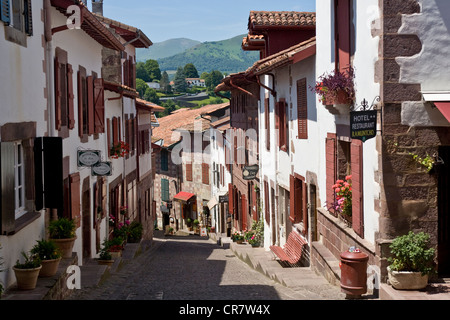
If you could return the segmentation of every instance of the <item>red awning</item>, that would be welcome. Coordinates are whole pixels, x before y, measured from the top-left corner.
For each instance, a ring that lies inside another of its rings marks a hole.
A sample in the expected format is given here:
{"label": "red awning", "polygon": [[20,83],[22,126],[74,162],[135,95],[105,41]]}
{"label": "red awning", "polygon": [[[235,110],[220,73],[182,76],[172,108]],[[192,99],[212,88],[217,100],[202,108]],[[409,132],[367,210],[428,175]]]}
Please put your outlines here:
{"label": "red awning", "polygon": [[437,107],[447,120],[450,122],[450,102],[435,102],[436,107]]}
{"label": "red awning", "polygon": [[185,192],[181,192],[174,196],[175,201],[176,200],[179,200],[187,202],[188,201],[192,198],[195,197],[195,194]]}

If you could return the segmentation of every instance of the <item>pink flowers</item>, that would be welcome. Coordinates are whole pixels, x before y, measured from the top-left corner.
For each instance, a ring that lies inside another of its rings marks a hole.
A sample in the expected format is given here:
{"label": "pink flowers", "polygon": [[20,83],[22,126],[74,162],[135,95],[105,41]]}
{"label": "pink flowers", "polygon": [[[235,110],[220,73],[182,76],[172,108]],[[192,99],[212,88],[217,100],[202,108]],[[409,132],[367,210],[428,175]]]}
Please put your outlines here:
{"label": "pink flowers", "polygon": [[334,209],[340,212],[345,215],[350,216],[352,215],[352,176],[350,175],[345,177],[345,180],[337,180],[335,184],[332,187],[336,194],[336,205]]}

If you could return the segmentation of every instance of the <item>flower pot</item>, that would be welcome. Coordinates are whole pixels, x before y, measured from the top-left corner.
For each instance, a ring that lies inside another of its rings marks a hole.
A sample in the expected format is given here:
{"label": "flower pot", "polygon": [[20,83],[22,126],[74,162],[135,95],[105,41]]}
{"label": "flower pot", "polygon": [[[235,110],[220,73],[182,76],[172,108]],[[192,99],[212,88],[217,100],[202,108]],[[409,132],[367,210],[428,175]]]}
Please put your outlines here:
{"label": "flower pot", "polygon": [[339,90],[336,94],[337,95],[332,95],[324,96],[322,100],[323,105],[350,105],[352,102],[347,92],[343,90]]}
{"label": "flower pot", "polygon": [[61,258],[57,259],[49,260],[43,260],[41,261],[42,265],[42,267],[39,274],[39,277],[50,277],[54,276],[57,272]]}
{"label": "flower pot", "polygon": [[64,259],[71,258],[72,256],[73,248],[75,241],[78,238],[76,237],[68,239],[50,239],[52,240],[56,243],[61,252],[63,260]]}
{"label": "flower pot", "polygon": [[121,257],[122,255],[122,251],[110,251],[110,252],[112,259],[116,259]]}
{"label": "flower pot", "polygon": [[401,272],[391,270],[388,266],[388,278],[389,282],[392,286],[394,288],[398,290],[420,290],[425,288],[428,284],[428,275],[424,275],[420,272],[416,272],[400,271]]}
{"label": "flower pot", "polygon": [[243,244],[244,240],[236,240],[236,243],[239,244]]}
{"label": "flower pot", "polygon": [[98,260],[98,264],[100,265],[104,265],[111,266],[114,262],[114,260],[110,259],[112,260]]}
{"label": "flower pot", "polygon": [[37,281],[41,268],[42,270],[42,265],[38,268],[32,269],[18,269],[14,267],[13,268],[16,278],[17,282],[17,286],[19,290],[32,290],[36,288]]}

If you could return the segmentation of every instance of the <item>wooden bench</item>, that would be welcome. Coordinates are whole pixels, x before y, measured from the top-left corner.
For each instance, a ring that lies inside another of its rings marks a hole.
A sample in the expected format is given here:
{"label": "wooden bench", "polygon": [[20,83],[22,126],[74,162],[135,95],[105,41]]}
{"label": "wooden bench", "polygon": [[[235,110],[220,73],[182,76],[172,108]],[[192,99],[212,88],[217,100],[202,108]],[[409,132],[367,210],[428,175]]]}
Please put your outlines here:
{"label": "wooden bench", "polygon": [[303,251],[303,247],[307,244],[306,242],[296,231],[292,231],[289,235],[286,243],[284,247],[276,246],[277,245],[270,246],[270,250],[274,253],[279,260],[284,263],[291,267],[298,267],[302,256]]}

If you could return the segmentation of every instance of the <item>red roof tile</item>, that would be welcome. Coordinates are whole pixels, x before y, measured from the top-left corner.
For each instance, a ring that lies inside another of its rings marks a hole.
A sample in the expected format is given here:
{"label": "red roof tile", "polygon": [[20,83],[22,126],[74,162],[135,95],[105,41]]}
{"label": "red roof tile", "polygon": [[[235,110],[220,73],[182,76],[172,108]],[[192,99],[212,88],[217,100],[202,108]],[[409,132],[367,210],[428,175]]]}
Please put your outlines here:
{"label": "red roof tile", "polygon": [[307,12],[285,11],[251,11],[249,19],[249,30],[253,27],[260,27],[283,26],[315,26],[316,22],[316,12]]}

